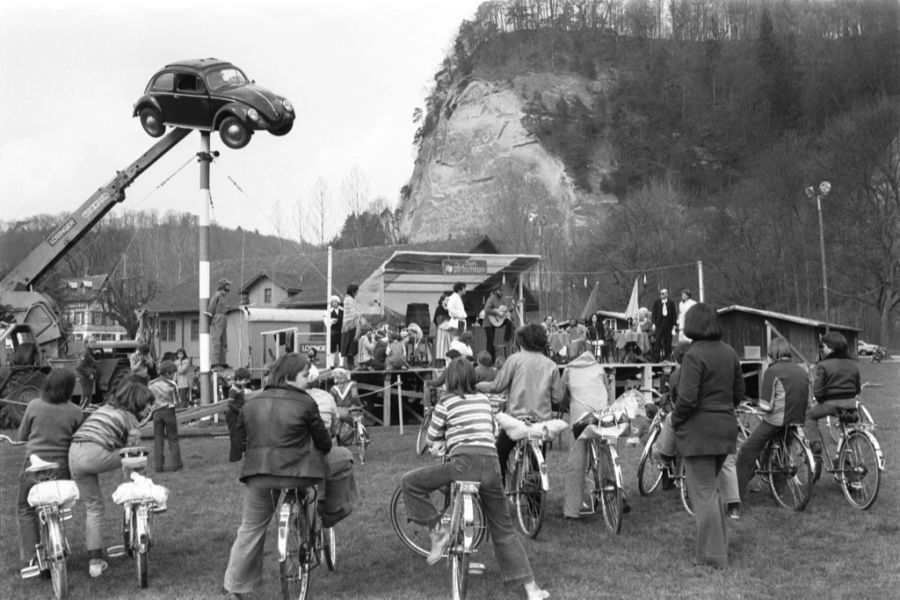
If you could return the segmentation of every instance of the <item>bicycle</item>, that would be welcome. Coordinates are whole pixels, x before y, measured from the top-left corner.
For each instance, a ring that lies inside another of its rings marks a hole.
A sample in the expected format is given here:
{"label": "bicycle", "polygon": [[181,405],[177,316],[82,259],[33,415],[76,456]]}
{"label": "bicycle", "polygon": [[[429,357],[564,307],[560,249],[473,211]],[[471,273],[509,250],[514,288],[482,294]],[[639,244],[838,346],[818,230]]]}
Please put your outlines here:
{"label": "bicycle", "polygon": [[119,452],[122,462],[122,470],[127,482],[121,484],[113,495],[114,502],[123,506],[123,544],[110,547],[107,551],[108,556],[115,557],[126,555],[134,560],[135,572],[138,584],[142,589],[149,586],[149,551],[152,546],[151,529],[151,515],[165,511],[167,508],[164,490],[161,486],[155,486],[150,479],[143,477],[140,473],[146,469],[148,457],[147,448],[139,447],[122,448]]}
{"label": "bicycle", "polygon": [[[517,526],[524,535],[533,539],[537,536],[544,522],[546,511],[546,497],[549,490],[549,479],[543,449],[544,445],[550,439],[545,426],[539,434],[530,429],[526,436],[516,442],[508,461],[507,477],[505,483],[506,493],[514,508]],[[538,421],[532,418],[519,418],[528,425],[532,425]]]}
{"label": "bicycle", "polygon": [[341,422],[336,438],[340,446],[354,446],[361,465],[365,464],[367,446],[370,442],[366,427],[364,423],[364,411],[362,407],[349,407],[349,414],[352,420],[352,425],[345,422]]}
{"label": "bicycle", "polygon": [[[791,424],[786,426],[774,437],[767,441],[755,463],[755,476],[767,483],[774,498],[778,504],[785,508],[796,511],[803,511],[811,498],[815,465],[813,455],[801,424]],[[741,415],[748,415],[761,420],[764,414],[759,408],[742,402],[736,409],[739,427],[739,439],[746,440],[752,430],[747,427],[746,420]]]}
{"label": "bicycle", "polygon": [[[430,541],[429,530],[427,526],[409,520],[409,513],[406,507],[402,486],[398,485],[392,497],[390,504],[391,523],[395,532],[401,540],[409,549],[423,557],[427,557],[430,552]],[[463,491],[454,486],[460,482],[453,483],[431,493],[431,500],[434,506],[439,507],[442,525],[452,532],[452,518],[458,502],[458,497]],[[471,532],[471,541],[466,543],[469,553],[474,552],[483,541],[486,531],[485,521],[480,502],[474,501],[472,505]],[[442,460],[447,461],[449,457],[443,456]],[[471,488],[467,487],[466,493],[471,492]],[[454,538],[451,534],[451,543]],[[477,499],[477,495],[472,496]]]}
{"label": "bicycle", "polygon": [[[21,578],[32,578],[49,571],[55,597],[59,600],[68,599],[67,559],[69,552],[69,547],[65,532],[65,521],[72,519],[72,507],[79,498],[79,492],[73,480],[56,480],[58,464],[44,461],[35,455],[31,455],[25,471],[38,481],[29,491],[28,502],[35,510],[39,523],[40,541],[35,548],[37,564],[26,567],[21,570]],[[17,442],[4,435],[0,435],[0,439],[14,446],[25,445],[25,441]]]}
{"label": "bicycle", "polygon": [[337,551],[336,536],[333,527],[326,528],[322,526],[321,520],[316,509],[318,494],[315,485],[307,488],[288,488],[284,490],[276,511],[278,515],[277,546],[282,595],[285,600],[305,600],[309,590],[309,578],[311,569],[324,562],[330,572],[336,568]]}
{"label": "bicycle", "polygon": [[885,360],[889,359],[889,354],[886,348],[881,346],[879,346],[872,352],[871,363],[880,363]]}
{"label": "bicycle", "polygon": [[596,504],[600,505],[605,524],[612,533],[617,534],[621,533],[625,502],[625,495],[622,472],[619,463],[616,445],[623,428],[631,425],[618,425],[613,414],[589,413],[580,421],[584,427],[579,431],[579,423],[573,424],[573,431],[578,433],[575,439],[586,439],[590,440],[589,459],[585,478],[591,481],[591,493],[592,510],[596,512]]}
{"label": "bicycle", "polygon": [[[823,468],[826,472],[831,473],[840,486],[849,504],[855,509],[866,510],[873,505],[880,489],[881,475],[885,468],[885,460],[879,444],[872,431],[875,426],[871,420],[871,416],[857,399],[855,407],[838,408],[836,417],[839,434],[834,455],[829,455],[826,449],[823,436],[820,429],[818,432],[823,454],[815,457],[814,481],[818,479]],[[823,463],[822,456],[830,459]]]}

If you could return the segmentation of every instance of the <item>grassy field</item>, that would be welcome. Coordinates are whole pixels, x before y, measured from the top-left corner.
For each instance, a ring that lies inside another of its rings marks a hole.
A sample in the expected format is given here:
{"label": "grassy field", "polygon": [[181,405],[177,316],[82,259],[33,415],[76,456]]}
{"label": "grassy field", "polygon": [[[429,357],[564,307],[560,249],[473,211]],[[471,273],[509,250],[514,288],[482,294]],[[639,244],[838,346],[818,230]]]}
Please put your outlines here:
{"label": "grassy field", "polygon": [[[816,485],[809,507],[801,514],[778,508],[766,492],[752,495],[742,520],[730,525],[730,568],[720,571],[690,567],[695,533],[693,520],[682,510],[676,492],[658,492],[646,499],[636,493],[636,468],[640,448],[622,448],[622,463],[632,508],[618,537],[608,534],[601,520],[564,521],[560,512],[565,451],[553,450],[549,455],[552,486],[548,519],[537,540],[524,542],[538,581],[556,598],[701,598],[720,599],[791,598],[896,598],[900,593],[900,513],[896,467],[900,449],[900,370],[897,362],[861,365],[864,379],[876,385],[865,391],[865,400],[878,425],[876,432],[888,463],[879,497],[871,511],[860,512],[849,507],[834,480],[826,476]],[[89,578],[84,546],[83,511],[78,510],[68,530],[73,552],[69,562],[71,598],[96,600],[126,598],[151,599],[222,598],[222,577],[240,516],[241,485],[237,481],[238,465],[227,463],[227,439],[192,437],[181,441],[186,470],[159,476],[155,480],[171,488],[169,510],[153,521],[154,544],[150,556],[150,588],[139,590],[131,563],[125,558],[111,560],[109,570],[99,579]],[[402,437],[397,428],[372,428],[373,445],[366,465],[356,469],[362,498],[354,514],[338,526],[338,570],[332,574],[322,567],[311,573],[311,597],[334,599],[412,599],[449,597],[449,571],[444,564],[429,568],[401,544],[391,528],[387,505],[401,473],[428,460],[413,455],[415,429],[408,427]],[[2,566],[0,598],[32,599],[53,597],[49,581],[19,579],[15,514],[16,479],[24,455],[21,448],[0,447],[0,530]],[[488,569],[471,583],[471,599],[522,598],[520,590],[503,588],[492,552],[486,544],[478,555]],[[253,599],[277,598],[279,591],[271,528],[267,546],[265,582]],[[120,510],[110,501],[107,508],[107,544],[117,543]],[[120,475],[114,472],[103,479],[105,493],[111,494]]]}

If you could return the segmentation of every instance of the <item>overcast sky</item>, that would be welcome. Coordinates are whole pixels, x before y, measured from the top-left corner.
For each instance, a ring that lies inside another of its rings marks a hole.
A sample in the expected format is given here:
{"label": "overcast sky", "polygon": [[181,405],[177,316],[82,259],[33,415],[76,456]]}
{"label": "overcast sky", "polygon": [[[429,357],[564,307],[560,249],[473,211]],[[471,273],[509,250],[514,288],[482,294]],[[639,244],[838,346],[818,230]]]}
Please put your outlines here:
{"label": "overcast sky", "polygon": [[[223,224],[296,237],[296,203],[308,198],[318,177],[325,179],[335,203],[340,201],[340,185],[355,166],[368,178],[371,196],[385,196],[392,204],[412,173],[414,157],[412,111],[423,105],[432,81],[462,19],[473,17],[480,0],[257,0],[253,1],[157,0],[144,7],[131,2],[93,0],[77,2],[77,9],[62,1],[6,0],[0,5],[0,131],[0,188],[2,195],[1,219],[8,222],[42,213],[70,212],[154,143],[131,112],[152,74],[168,63],[187,58],[214,57],[234,62],[259,84],[285,96],[294,104],[297,116],[292,132],[281,139],[259,131],[244,150],[228,150],[214,133],[211,146],[222,154],[212,167],[213,218]],[[198,212],[199,167],[191,158],[200,149],[200,134],[192,134],[140,177],[127,193],[127,208]],[[157,187],[186,162],[190,163],[167,183]]]}

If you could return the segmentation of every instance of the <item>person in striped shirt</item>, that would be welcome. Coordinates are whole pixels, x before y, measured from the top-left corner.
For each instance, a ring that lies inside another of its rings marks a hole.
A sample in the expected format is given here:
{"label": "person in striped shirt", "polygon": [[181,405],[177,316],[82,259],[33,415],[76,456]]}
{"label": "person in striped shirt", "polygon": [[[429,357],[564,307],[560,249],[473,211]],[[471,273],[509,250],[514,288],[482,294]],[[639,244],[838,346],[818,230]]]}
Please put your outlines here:
{"label": "person in striped shirt", "polygon": [[495,446],[493,416],[490,402],[486,395],[475,392],[475,369],[466,358],[456,358],[451,361],[446,370],[446,383],[448,392],[435,407],[427,436],[429,443],[433,445],[444,442],[449,460],[408,472],[401,479],[410,520],[429,527],[432,546],[426,563],[432,565],[438,562],[449,539],[449,531],[442,525],[440,514],[430,500],[430,494],[449,485],[453,481],[480,481],[479,497],[504,583],[523,585],[529,600],[547,598],[550,594],[536,584],[527,555],[512,522],[500,477],[499,463]]}

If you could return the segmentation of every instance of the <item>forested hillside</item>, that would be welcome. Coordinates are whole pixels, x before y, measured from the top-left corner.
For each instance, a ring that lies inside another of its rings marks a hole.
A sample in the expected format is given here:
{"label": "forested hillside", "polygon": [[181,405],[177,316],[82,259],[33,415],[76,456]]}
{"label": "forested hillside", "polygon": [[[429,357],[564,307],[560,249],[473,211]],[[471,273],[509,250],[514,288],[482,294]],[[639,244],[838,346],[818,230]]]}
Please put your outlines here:
{"label": "forested hillside", "polygon": [[[848,1],[680,0],[668,1],[500,0],[483,3],[474,19],[463,24],[422,111],[415,141],[423,149],[404,202],[422,213],[429,199],[415,196],[432,190],[418,182],[446,139],[452,139],[455,114],[473,83],[481,81],[524,95],[522,121],[538,142],[561,159],[579,199],[612,195],[618,200],[577,232],[553,205],[532,222],[545,239],[522,233],[519,250],[539,251],[544,257],[546,302],[559,315],[575,313],[595,281],[600,281],[602,307],[622,310],[636,275],[648,285],[641,298],[649,304],[658,286],[697,288],[695,262],[703,261],[707,299],[720,306],[735,303],[818,318],[824,317],[817,205],[804,190],[829,180],[832,190],[822,201],[831,320],[860,327],[884,344],[897,326],[900,289],[900,23],[895,0]],[[569,73],[586,82],[569,91],[558,89],[525,89],[518,82],[537,73]],[[486,233],[502,241],[515,218],[489,220]],[[526,183],[532,175],[523,171],[517,176]]]}

